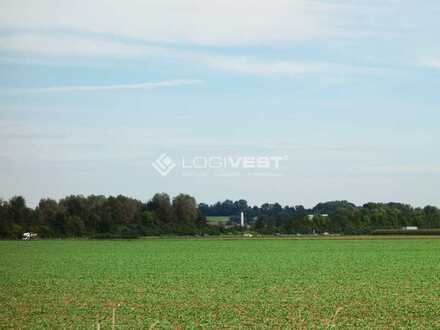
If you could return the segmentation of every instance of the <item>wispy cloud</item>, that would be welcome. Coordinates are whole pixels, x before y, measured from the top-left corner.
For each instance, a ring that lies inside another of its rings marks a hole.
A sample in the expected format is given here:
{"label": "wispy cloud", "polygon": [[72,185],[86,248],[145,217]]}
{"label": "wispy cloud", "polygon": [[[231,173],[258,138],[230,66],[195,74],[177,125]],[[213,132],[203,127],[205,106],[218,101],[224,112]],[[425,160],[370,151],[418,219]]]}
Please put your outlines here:
{"label": "wispy cloud", "polygon": [[372,166],[360,169],[363,171],[374,173],[383,173],[402,174],[407,173],[405,174],[416,173],[425,174],[436,173],[440,173],[440,164],[427,163],[425,164],[390,164],[378,166]]}
{"label": "wispy cloud", "polygon": [[[116,42],[98,38],[79,36],[30,33],[17,33],[10,36],[0,37],[0,50],[9,51],[25,56],[22,61],[29,61],[29,55],[34,63],[38,63],[34,57],[37,55],[37,59],[49,58],[51,64],[55,63],[54,58],[59,60],[82,57],[99,59],[104,58],[134,58],[142,61],[152,59],[162,60],[167,59],[180,61],[215,70],[235,73],[244,75],[273,76],[295,78],[319,74],[321,79],[333,80],[341,77],[365,75],[378,75],[385,71],[381,68],[362,66],[356,66],[332,62],[318,61],[306,61],[298,59],[261,58],[257,56],[236,54],[232,55],[222,55],[208,51],[182,49],[168,46],[153,46],[143,43],[136,43]],[[18,61],[20,57],[16,57],[12,60]]]}
{"label": "wispy cloud", "polygon": [[269,76],[294,77],[302,77],[306,75],[319,75],[320,79],[332,77],[335,78],[339,77],[366,75],[380,75],[389,70],[378,67],[360,66],[354,66],[330,62],[319,61],[315,62],[306,61],[288,60],[265,59],[263,60],[250,57],[228,56],[201,56],[199,61],[213,68],[243,74]]}
{"label": "wispy cloud", "polygon": [[179,80],[168,80],[156,82],[150,82],[134,84],[97,85],[83,85],[61,86],[56,86],[40,88],[32,88],[10,89],[3,90],[2,93],[13,94],[25,94],[48,93],[73,92],[97,92],[131,90],[150,90],[162,88],[185,86],[204,83],[202,80],[188,79],[183,79]]}
{"label": "wispy cloud", "polygon": [[438,58],[427,58],[420,61],[420,64],[425,67],[437,69],[440,69],[440,57]]}
{"label": "wispy cloud", "polygon": [[[399,7],[399,1],[361,1],[341,0],[332,2],[321,0],[276,0],[272,1],[228,0],[218,1],[174,0],[124,1],[123,7],[118,0],[97,0],[88,2],[86,7],[75,1],[42,0],[38,1],[16,0],[12,1],[0,1],[0,21],[5,28],[32,29],[67,29],[108,34],[141,39],[152,42],[169,42],[183,44],[224,45],[265,45],[282,44],[286,42],[314,39],[323,40],[334,37],[357,37],[374,33],[380,23],[393,16]],[[368,24],[373,16],[377,24]]]}
{"label": "wispy cloud", "polygon": [[245,74],[260,75],[272,76],[272,75],[295,76],[300,76],[306,74],[319,72],[321,67],[319,63],[308,63],[297,61],[264,60],[259,60],[247,57],[221,56],[216,56],[210,57],[206,56],[201,58],[206,64],[213,68]]}
{"label": "wispy cloud", "polygon": [[68,34],[35,33],[27,32],[25,33],[15,33],[0,37],[0,50],[19,53],[21,54],[51,56],[76,57],[128,57],[145,56],[150,54],[155,55],[162,55],[166,50],[159,47],[133,45],[121,42],[95,38],[91,34],[87,37]]}

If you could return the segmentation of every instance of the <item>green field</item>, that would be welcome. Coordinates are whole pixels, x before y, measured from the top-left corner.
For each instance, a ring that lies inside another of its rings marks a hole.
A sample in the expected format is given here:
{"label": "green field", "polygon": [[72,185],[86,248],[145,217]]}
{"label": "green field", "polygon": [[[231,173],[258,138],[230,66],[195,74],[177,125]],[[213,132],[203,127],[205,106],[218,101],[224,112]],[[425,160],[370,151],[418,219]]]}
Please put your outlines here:
{"label": "green field", "polygon": [[308,240],[282,239],[276,240],[152,239],[127,241],[0,241],[0,328],[81,328],[94,329],[99,319],[102,329],[111,329],[113,309],[115,310],[116,328],[256,328],[348,328],[352,327],[385,328],[440,328],[440,240]]}
{"label": "green field", "polygon": [[230,217],[226,216],[208,216],[206,219],[209,224],[215,224],[219,225],[221,224],[225,224],[230,221]]}

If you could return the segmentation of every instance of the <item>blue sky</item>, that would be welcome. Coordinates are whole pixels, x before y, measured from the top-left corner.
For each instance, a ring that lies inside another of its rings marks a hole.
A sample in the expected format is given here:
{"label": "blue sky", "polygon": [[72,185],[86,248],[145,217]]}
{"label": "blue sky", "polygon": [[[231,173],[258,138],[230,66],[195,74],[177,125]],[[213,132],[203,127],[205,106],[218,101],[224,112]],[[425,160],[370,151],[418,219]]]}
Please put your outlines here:
{"label": "blue sky", "polygon": [[[193,0],[113,1],[0,0],[0,197],[5,198],[21,193],[32,206],[42,197],[59,198],[69,194],[124,194],[146,200],[155,192],[190,193],[200,201],[246,198],[251,204],[270,201],[311,206],[320,201],[346,199],[360,204],[369,201],[401,201],[415,205],[440,204],[440,132],[440,43],[440,3],[434,0],[336,1],[307,0],[289,1],[197,1]],[[150,164],[163,152],[175,159],[197,155],[288,155],[288,161],[280,177],[218,177],[214,176],[186,177],[174,172],[166,177],[159,176]]]}

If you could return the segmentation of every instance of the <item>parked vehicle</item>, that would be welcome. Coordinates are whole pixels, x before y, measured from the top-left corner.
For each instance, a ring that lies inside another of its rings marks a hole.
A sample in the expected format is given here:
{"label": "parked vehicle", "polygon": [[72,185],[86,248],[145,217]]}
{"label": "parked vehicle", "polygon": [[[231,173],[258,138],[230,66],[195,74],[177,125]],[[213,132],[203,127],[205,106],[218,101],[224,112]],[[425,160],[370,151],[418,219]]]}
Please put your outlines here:
{"label": "parked vehicle", "polygon": [[24,232],[22,236],[22,240],[29,240],[37,238],[38,234],[30,232]]}

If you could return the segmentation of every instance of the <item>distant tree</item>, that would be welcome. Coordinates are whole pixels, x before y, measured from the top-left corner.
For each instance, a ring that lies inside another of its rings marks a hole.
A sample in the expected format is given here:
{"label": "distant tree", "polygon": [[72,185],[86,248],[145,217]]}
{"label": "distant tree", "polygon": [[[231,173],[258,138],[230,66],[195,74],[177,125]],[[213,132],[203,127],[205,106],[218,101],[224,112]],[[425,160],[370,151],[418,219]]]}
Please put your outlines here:
{"label": "distant tree", "polygon": [[199,216],[199,211],[196,202],[194,198],[188,195],[184,194],[180,194],[174,198],[172,206],[174,214],[174,218],[176,222],[175,228],[177,233],[184,234],[190,234],[196,232],[197,226],[197,220]]}
{"label": "distant tree", "polygon": [[248,204],[246,200],[242,199],[239,200],[234,202],[234,209],[235,209],[237,213],[244,212],[246,212],[248,209]]}
{"label": "distant tree", "polygon": [[424,227],[427,228],[440,228],[440,211],[438,208],[431,206],[426,206],[423,211],[424,211],[425,217]]}
{"label": "distant tree", "polygon": [[307,209],[302,206],[283,206],[278,203],[265,203],[260,206],[249,206],[246,200],[242,199],[237,201],[227,200],[210,205],[202,203],[198,205],[195,199],[190,195],[182,194],[175,196],[171,202],[169,195],[159,192],[146,204],[136,199],[120,195],[113,197],[72,195],[57,201],[50,199],[41,199],[36,209],[28,208],[23,196],[14,196],[8,201],[0,200],[0,238],[18,238],[26,231],[36,232],[42,237],[92,237],[111,238],[115,237],[134,238],[144,235],[183,234],[187,235],[208,233],[212,235],[229,232],[240,232],[237,228],[223,228],[207,225],[206,216],[228,216],[238,224],[240,212],[245,212],[247,223],[252,225],[254,230],[263,234],[285,233],[290,234],[300,233],[305,234],[328,232],[346,234],[361,234],[370,233],[376,230],[399,229],[404,226],[417,226],[423,229],[431,229],[440,228],[440,209],[431,205],[423,208],[414,208],[409,205],[400,203],[367,203],[359,207],[347,201],[332,201],[318,204],[312,209]]}
{"label": "distant tree", "polygon": [[261,234],[269,235],[278,232],[278,230],[276,227],[275,219],[271,217],[266,215],[261,215],[256,221],[254,227],[257,232]]}
{"label": "distant tree", "polygon": [[40,226],[40,235],[44,237],[62,237],[66,235],[66,231],[65,227],[64,216],[65,210],[55,200],[49,199],[41,199],[36,209],[37,218]]}
{"label": "distant tree", "polygon": [[354,208],[357,206],[356,205],[345,200],[341,201],[330,201],[322,203],[318,203],[312,210],[314,214],[330,214],[335,212],[339,209],[344,208]]}
{"label": "distant tree", "polygon": [[12,222],[9,216],[9,206],[8,202],[1,199],[0,200],[0,238],[7,238],[11,237],[11,228]]}
{"label": "distant tree", "polygon": [[147,204],[147,209],[153,212],[156,222],[157,226],[161,229],[161,233],[170,233],[175,230],[173,222],[173,215],[170,198],[168,194],[164,193],[156,193],[151,200]]}
{"label": "distant tree", "polygon": [[72,215],[74,216],[67,216],[65,220],[65,230],[66,236],[71,237],[80,237],[84,235],[86,233],[84,221],[80,218],[78,216]]}
{"label": "distant tree", "polygon": [[[20,230],[31,231],[35,229],[36,225],[37,225],[35,220],[34,211],[26,206],[26,200],[21,196],[13,196],[9,201],[9,205],[10,219],[14,224],[22,226]],[[20,237],[22,233],[19,233]],[[16,236],[16,233],[13,234]]]}
{"label": "distant tree", "polygon": [[145,229],[145,233],[143,234],[150,236],[159,235],[161,232],[160,223],[157,222],[155,218],[154,212],[149,210],[145,209],[142,214],[142,225]]}
{"label": "distant tree", "polygon": [[296,215],[306,215],[308,212],[306,208],[302,205],[297,205],[296,207],[295,205]]}

